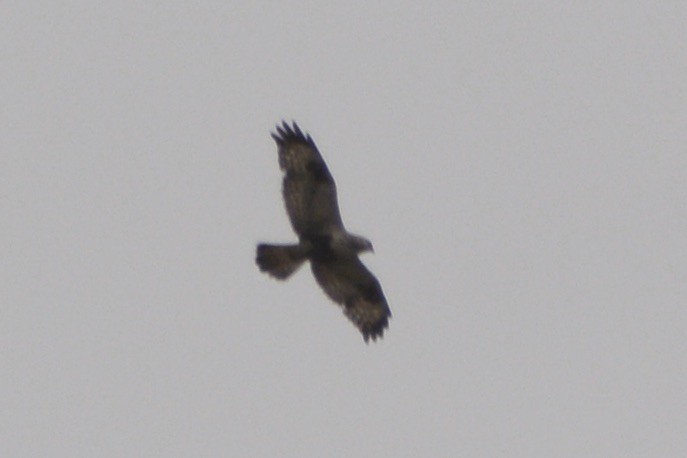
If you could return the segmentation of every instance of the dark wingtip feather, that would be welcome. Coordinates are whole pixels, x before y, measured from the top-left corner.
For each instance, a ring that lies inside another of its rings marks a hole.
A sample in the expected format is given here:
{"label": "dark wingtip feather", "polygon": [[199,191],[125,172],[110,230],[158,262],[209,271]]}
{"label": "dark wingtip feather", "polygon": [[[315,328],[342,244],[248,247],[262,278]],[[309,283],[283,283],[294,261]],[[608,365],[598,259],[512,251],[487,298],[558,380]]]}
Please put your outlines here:
{"label": "dark wingtip feather", "polygon": [[316,145],[309,134],[304,134],[295,121],[293,121],[291,126],[285,121],[283,119],[281,125],[277,124],[276,127],[276,133],[271,133],[272,137],[280,147],[288,142],[299,142],[307,144],[316,149]]}
{"label": "dark wingtip feather", "polygon": [[284,140],[278,135],[274,133],[270,133],[271,136],[275,141],[280,146],[284,144]]}
{"label": "dark wingtip feather", "polygon": [[370,337],[374,343],[378,339],[376,338],[382,339],[384,334],[384,330],[388,328],[388,319],[386,318],[375,326],[367,329],[362,330],[363,336],[365,343],[369,344]]}
{"label": "dark wingtip feather", "polygon": [[285,122],[287,121],[282,121],[282,126],[287,135],[292,136],[293,136],[294,133],[291,127]]}
{"label": "dark wingtip feather", "polygon": [[298,125],[297,125],[295,121],[293,123],[293,129],[295,132],[296,136],[300,137],[304,137],[304,136]]}

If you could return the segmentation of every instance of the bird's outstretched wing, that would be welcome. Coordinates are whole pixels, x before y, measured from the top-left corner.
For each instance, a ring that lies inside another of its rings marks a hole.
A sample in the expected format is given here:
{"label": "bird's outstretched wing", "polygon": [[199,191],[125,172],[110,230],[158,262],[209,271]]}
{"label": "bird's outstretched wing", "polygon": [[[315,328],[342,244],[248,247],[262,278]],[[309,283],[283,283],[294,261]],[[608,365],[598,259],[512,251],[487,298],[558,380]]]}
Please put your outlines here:
{"label": "bird's outstretched wing", "polygon": [[388,320],[391,314],[379,282],[375,277],[362,263],[357,256],[338,256],[319,260],[312,260],[311,265],[313,273],[317,281],[331,299],[342,306],[344,314],[359,328],[366,342],[371,338],[375,340],[382,337],[384,331],[388,326]]}
{"label": "bird's outstretched wing", "polygon": [[335,182],[316,146],[311,137],[303,134],[294,121],[292,128],[284,121],[281,126],[276,126],[277,133],[272,133],[272,137],[277,142],[280,167],[284,174],[282,191],[287,212],[294,230],[299,236],[306,236],[316,234],[327,234],[344,229],[339,211],[337,199]]}

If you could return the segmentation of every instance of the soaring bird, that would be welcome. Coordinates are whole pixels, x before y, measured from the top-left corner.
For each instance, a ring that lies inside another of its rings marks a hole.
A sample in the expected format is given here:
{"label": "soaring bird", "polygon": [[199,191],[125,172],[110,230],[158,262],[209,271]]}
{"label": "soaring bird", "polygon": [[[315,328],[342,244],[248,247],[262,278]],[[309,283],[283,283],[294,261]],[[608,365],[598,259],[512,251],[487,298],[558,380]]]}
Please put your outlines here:
{"label": "soaring bird", "polygon": [[371,242],[365,238],[348,232],[345,228],[339,211],[335,181],[310,135],[304,134],[295,122],[290,126],[284,121],[271,135],[278,147],[279,166],[283,173],[282,195],[292,227],[299,240],[297,244],[277,245],[260,243],[257,247],[256,262],[260,269],[275,278],[284,280],[291,276],[305,261],[309,261],[315,279],[327,295],[342,308],[345,315],[357,326],[366,342],[382,337],[391,314],[379,282],[360,260],[357,254],[373,250]]}

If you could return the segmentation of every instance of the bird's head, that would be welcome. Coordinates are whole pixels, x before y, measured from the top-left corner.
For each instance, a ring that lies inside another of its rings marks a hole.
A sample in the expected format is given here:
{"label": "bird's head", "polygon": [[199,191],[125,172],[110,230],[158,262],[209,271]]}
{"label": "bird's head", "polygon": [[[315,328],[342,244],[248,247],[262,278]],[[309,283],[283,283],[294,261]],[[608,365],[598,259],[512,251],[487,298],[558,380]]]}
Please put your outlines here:
{"label": "bird's head", "polygon": [[351,246],[356,253],[360,253],[368,251],[375,252],[372,243],[367,239],[361,236],[350,234],[348,239]]}

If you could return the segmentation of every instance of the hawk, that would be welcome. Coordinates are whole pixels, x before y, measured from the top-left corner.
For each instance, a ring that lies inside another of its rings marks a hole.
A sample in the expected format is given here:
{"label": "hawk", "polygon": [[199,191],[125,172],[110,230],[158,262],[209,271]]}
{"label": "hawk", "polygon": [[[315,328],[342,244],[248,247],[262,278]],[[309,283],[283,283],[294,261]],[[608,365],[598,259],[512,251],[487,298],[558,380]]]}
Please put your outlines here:
{"label": "hawk", "polygon": [[304,135],[296,123],[290,126],[284,121],[271,135],[277,144],[279,165],[284,174],[282,192],[285,205],[292,227],[299,239],[299,244],[282,245],[262,244],[257,245],[256,262],[260,270],[280,280],[288,279],[307,259],[318,284],[333,301],[341,306],[345,315],[357,326],[366,342],[382,337],[391,314],[379,282],[360,260],[357,254],[373,250],[371,242],[363,237],[346,232],[338,207],[335,182],[310,135]]}

